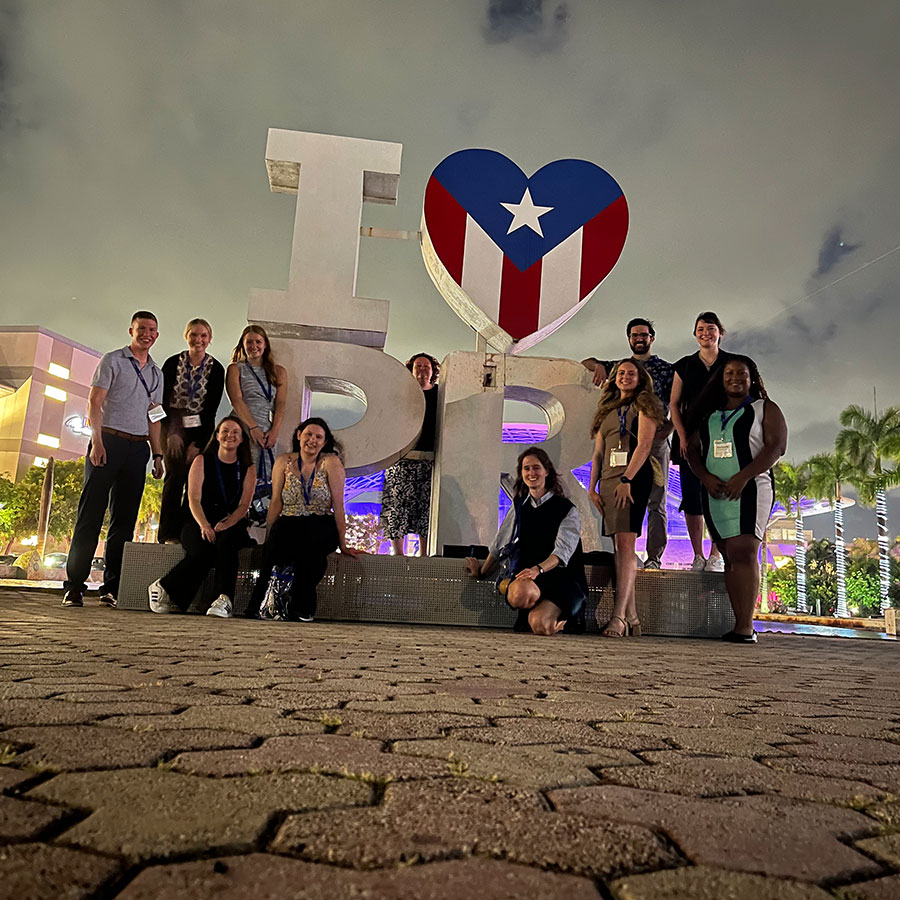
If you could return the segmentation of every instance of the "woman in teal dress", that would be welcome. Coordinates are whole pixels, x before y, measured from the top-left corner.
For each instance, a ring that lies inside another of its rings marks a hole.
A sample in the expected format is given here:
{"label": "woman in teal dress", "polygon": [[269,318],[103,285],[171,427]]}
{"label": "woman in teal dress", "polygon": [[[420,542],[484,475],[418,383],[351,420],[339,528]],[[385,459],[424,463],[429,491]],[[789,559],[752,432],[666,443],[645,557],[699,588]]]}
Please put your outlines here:
{"label": "woman in teal dress", "polygon": [[725,558],[725,582],[736,620],[735,629],[722,638],[737,643],[756,643],[753,615],[759,590],[759,548],[774,502],[772,467],[784,454],[787,441],[787,426],[780,408],[769,399],[754,361],[746,356],[732,355],[718,376],[710,382],[689,414],[690,428],[688,459],[693,471],[701,481],[703,513],[711,536]]}

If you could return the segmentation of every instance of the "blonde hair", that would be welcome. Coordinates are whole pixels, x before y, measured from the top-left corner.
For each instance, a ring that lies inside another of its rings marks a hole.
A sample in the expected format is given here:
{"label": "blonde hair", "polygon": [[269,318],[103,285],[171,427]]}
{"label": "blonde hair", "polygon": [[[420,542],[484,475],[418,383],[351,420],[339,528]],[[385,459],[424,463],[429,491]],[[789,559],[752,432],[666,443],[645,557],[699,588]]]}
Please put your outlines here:
{"label": "blonde hair", "polygon": [[187,339],[192,328],[199,325],[206,328],[210,336],[210,340],[212,340],[213,332],[212,328],[209,322],[202,318],[191,318],[185,327],[184,338]]}
{"label": "blonde hair", "polygon": [[[660,424],[665,418],[664,410],[660,399],[653,393],[653,381],[648,371],[638,360],[627,358],[616,363],[610,372],[601,394],[591,428],[591,437],[595,437],[608,413],[627,403],[633,404],[638,413],[643,413]],[[636,367],[638,374],[638,385],[630,399],[626,401],[615,382],[618,368],[625,363],[630,363]]]}

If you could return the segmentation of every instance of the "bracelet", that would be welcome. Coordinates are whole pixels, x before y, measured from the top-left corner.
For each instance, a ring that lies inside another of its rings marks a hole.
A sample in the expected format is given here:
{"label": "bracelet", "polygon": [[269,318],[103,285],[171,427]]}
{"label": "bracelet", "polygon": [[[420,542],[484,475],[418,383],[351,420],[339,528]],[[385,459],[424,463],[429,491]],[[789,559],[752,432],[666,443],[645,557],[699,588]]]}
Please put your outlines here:
{"label": "bracelet", "polygon": [[249,431],[251,432],[256,429],[260,429],[260,425],[259,427],[258,424],[251,427],[250,427]]}
{"label": "bracelet", "polygon": [[153,459],[163,459],[164,457],[162,453],[155,453],[151,455]]}

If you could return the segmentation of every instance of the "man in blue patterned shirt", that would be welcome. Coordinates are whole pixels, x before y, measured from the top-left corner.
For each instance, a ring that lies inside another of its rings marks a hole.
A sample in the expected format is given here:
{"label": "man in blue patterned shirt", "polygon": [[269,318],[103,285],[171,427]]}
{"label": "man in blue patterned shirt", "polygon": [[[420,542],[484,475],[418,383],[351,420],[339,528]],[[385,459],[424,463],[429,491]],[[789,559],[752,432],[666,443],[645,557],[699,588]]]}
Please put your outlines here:
{"label": "man in blue patterned shirt", "polygon": [[[673,365],[650,352],[655,336],[653,322],[645,318],[634,318],[627,323],[626,332],[632,353],[631,358],[640,361],[652,378],[654,391],[664,405],[667,417],[657,430],[651,454],[660,464],[663,475],[663,485],[653,485],[648,505],[647,534],[647,557],[644,569],[660,569],[662,556],[667,542],[666,492],[668,480],[670,453],[669,437],[673,429],[668,413],[674,370]],[[608,370],[615,364],[616,360],[601,360],[591,357],[582,361],[586,368],[593,372],[593,384],[600,385],[606,381]]]}

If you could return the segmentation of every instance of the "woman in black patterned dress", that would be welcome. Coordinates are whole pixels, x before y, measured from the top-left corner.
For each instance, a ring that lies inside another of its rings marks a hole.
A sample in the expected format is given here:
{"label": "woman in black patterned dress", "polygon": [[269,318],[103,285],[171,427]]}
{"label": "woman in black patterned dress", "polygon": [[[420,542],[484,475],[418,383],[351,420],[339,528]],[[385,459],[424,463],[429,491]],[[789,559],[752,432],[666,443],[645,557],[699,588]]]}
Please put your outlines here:
{"label": "woman in black patterned dress", "polygon": [[162,366],[164,387],[162,404],[167,416],[161,421],[165,468],[165,477],[162,494],[157,539],[160,543],[179,540],[185,519],[184,493],[191,464],[213,435],[216,412],[223,394],[225,375],[224,366],[206,352],[212,338],[212,328],[205,319],[195,318],[188,321],[184,334],[189,349],[168,358]]}
{"label": "woman in black patterned dress", "polygon": [[435,439],[437,404],[437,382],[440,366],[436,358],[426,353],[417,353],[405,363],[423,390],[426,406],[422,429],[417,443],[404,457],[385,471],[381,515],[382,532],[391,542],[393,555],[403,555],[405,536],[410,534],[417,535],[419,540],[419,555],[425,555],[425,544],[428,532]]}

